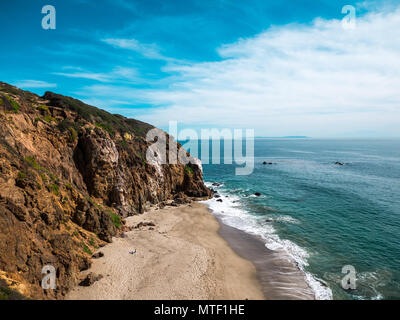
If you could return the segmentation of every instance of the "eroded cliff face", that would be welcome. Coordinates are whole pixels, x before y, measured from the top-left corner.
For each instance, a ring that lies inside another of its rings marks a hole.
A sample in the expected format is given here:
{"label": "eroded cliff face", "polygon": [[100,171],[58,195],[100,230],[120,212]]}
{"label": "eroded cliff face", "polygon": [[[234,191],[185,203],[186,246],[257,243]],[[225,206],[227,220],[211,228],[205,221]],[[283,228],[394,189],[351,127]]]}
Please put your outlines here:
{"label": "eroded cliff face", "polygon": [[[148,206],[157,205],[163,206],[167,200],[174,199],[184,201],[189,197],[210,197],[210,191],[203,185],[201,164],[195,160],[188,164],[163,164],[158,153],[148,162],[145,154],[153,142],[146,141],[146,133],[154,128],[146,123],[105,112],[74,99],[48,92],[41,97],[0,82],[0,298],[11,298],[23,295],[30,298],[48,299],[61,298],[77,281],[77,273],[90,267],[91,252],[110,241],[124,230],[124,217],[131,215],[143,213]],[[54,265],[57,273],[57,290],[45,290],[41,289],[42,269],[46,265]]]}

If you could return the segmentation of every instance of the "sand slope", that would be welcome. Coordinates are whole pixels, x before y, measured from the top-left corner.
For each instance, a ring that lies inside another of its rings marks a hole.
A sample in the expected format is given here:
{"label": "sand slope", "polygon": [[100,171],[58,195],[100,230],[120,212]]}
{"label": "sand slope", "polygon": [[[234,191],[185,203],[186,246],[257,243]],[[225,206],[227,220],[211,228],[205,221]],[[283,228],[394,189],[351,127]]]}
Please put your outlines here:
{"label": "sand slope", "polygon": [[[99,259],[94,260],[92,268],[84,273],[92,272],[101,274],[105,277],[89,287],[77,287],[70,292],[65,299],[167,299],[264,299],[261,288],[256,278],[256,270],[252,263],[238,256],[218,234],[219,225],[217,221],[204,204],[194,203],[176,208],[169,207],[159,210],[153,210],[141,215],[128,218],[127,225],[136,226],[140,221],[154,222],[154,227],[145,226],[126,233],[126,238],[115,238],[113,243],[101,249],[105,256]],[[136,250],[134,254],[129,253]]]}

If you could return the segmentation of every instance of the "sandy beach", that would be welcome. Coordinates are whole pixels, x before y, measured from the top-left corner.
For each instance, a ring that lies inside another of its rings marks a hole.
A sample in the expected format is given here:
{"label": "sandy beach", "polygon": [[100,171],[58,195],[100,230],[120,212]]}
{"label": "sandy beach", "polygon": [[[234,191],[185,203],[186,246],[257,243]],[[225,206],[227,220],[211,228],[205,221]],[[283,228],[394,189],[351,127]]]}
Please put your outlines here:
{"label": "sandy beach", "polygon": [[104,253],[104,257],[93,260],[93,265],[91,269],[82,273],[82,277],[91,271],[104,277],[89,287],[76,286],[65,298],[72,300],[118,299],[129,300],[154,299],[166,300],[171,299],[264,299],[265,295],[258,280],[254,264],[236,254],[222,237],[218,234],[220,226],[216,218],[211,214],[206,205],[197,202],[179,207],[168,207],[161,209],[153,209],[142,215],[127,218],[127,226],[137,226],[141,221],[152,225],[142,226],[126,233],[124,238],[114,238],[114,242],[98,250]]}

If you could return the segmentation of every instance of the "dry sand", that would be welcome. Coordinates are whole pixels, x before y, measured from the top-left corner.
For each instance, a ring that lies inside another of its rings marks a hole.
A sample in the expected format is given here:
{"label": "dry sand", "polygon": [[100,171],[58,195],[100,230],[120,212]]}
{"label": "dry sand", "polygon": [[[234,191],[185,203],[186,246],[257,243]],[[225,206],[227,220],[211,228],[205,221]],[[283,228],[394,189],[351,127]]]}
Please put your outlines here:
{"label": "dry sand", "polygon": [[68,294],[66,299],[118,299],[129,300],[152,299],[264,299],[261,286],[257,280],[255,267],[251,262],[240,257],[232,250],[224,239],[218,235],[219,223],[204,204],[198,203],[177,207],[169,207],[159,210],[152,210],[142,215],[127,218],[127,225],[135,226],[140,222],[154,222],[154,227],[142,227],[126,233],[126,238],[114,238],[113,243],[101,249],[105,256],[94,260],[92,268],[83,274],[91,272],[105,276],[90,287],[77,287]]}

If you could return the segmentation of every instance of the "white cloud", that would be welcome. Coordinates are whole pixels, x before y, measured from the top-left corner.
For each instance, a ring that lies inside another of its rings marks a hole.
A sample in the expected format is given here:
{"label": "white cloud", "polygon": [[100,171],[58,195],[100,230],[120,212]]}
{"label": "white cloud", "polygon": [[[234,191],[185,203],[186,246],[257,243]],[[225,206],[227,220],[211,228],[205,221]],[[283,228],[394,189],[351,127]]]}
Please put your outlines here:
{"label": "white cloud", "polygon": [[53,88],[57,87],[57,84],[53,83],[49,83],[44,81],[32,80],[23,80],[15,83],[16,86],[23,89],[28,88]]}
{"label": "white cloud", "polygon": [[119,48],[131,50],[137,52],[147,58],[152,59],[163,60],[168,59],[160,53],[158,46],[154,44],[144,44],[135,39],[115,39],[109,38],[111,39],[102,39],[101,41],[114,47]]}
{"label": "white cloud", "polygon": [[339,20],[316,20],[310,25],[290,25],[272,28],[253,38],[240,40],[235,43],[222,46],[217,50],[223,61],[180,65],[176,64],[166,66],[163,71],[178,73],[174,83],[168,89],[124,92],[149,103],[166,106],[147,112],[141,119],[164,127],[170,119],[189,124],[255,128],[258,135],[278,136],[285,135],[337,136],[356,135],[400,136],[400,41],[400,10],[370,14],[358,19],[356,30],[344,30]]}
{"label": "white cloud", "polygon": [[[158,108],[134,110],[139,119],[165,128],[170,120],[176,120],[187,125],[246,128],[256,128],[256,135],[275,136],[298,135],[321,136],[400,136],[400,41],[400,8],[395,9],[372,13],[358,18],[356,30],[343,30],[341,21],[317,19],[309,25],[290,25],[274,27],[252,38],[239,40],[235,43],[224,45],[217,49],[222,61],[191,63],[170,59],[162,71],[174,75],[162,82],[170,84],[159,89],[140,89],[112,84],[98,85],[82,88],[81,95],[106,100],[112,108],[112,99],[119,101],[154,105]],[[155,45],[143,45],[133,39],[107,39],[103,41],[118,48],[133,50],[148,58],[165,59]]]}
{"label": "white cloud", "polygon": [[64,72],[57,72],[51,73],[55,75],[62,76],[70,78],[79,78],[84,79],[95,80],[101,82],[121,81],[125,80],[129,80],[133,81],[138,80],[138,73],[136,69],[123,67],[118,67],[108,73],[103,73],[87,72],[83,71],[80,67],[64,67],[64,69],[77,70],[79,71],[75,72],[68,73]]}
{"label": "white cloud", "polygon": [[62,76],[70,78],[80,78],[85,79],[94,80],[102,82],[106,82],[110,81],[110,79],[108,75],[103,73],[98,73],[82,72],[68,73],[64,73],[54,72],[53,74],[55,75]]}

